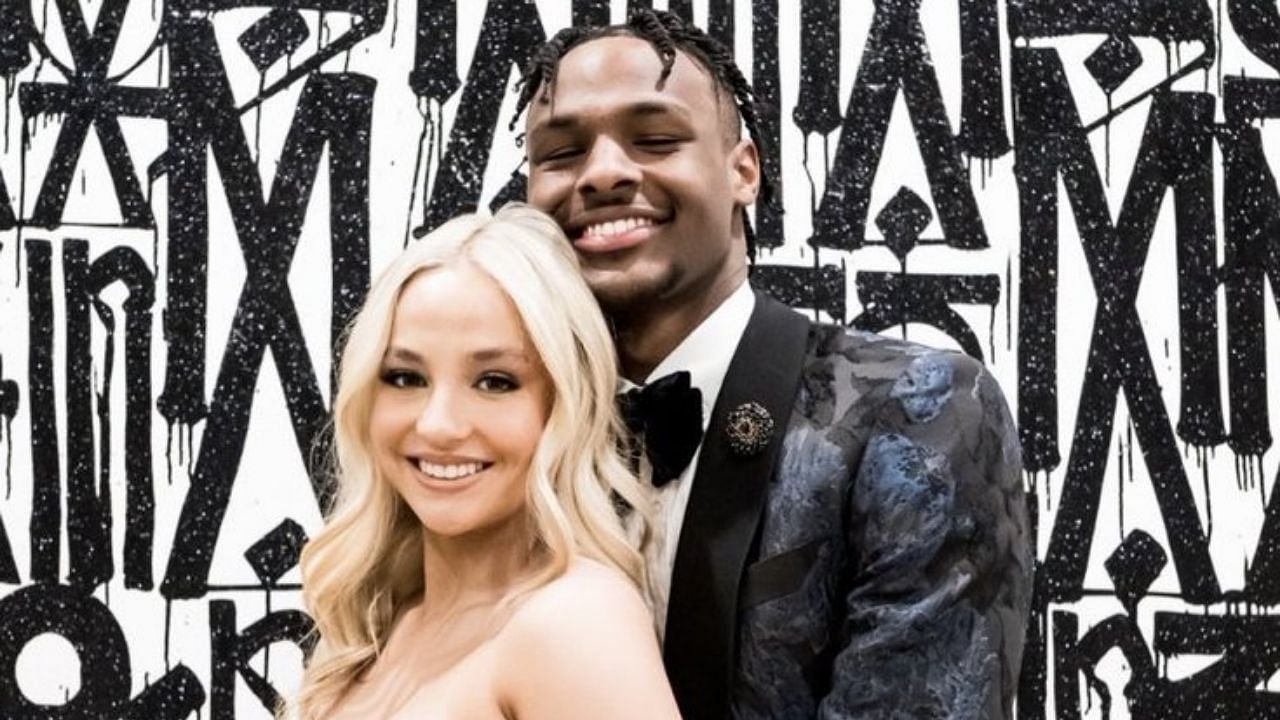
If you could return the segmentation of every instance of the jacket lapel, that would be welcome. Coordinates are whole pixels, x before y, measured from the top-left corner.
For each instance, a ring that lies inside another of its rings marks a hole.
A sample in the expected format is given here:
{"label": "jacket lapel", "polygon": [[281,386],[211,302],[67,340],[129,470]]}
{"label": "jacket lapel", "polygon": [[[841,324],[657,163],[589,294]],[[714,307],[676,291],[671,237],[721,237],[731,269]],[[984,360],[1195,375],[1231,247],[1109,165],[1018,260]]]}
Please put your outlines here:
{"label": "jacket lapel", "polygon": [[[757,292],[755,308],[729,366],[705,436],[674,563],[664,647],[664,661],[683,716],[695,720],[727,717],[735,658],[737,615],[740,582],[763,510],[769,484],[799,384],[810,322],[789,308]],[[729,414],[736,408],[751,401],[765,407],[775,426],[767,447],[752,457],[743,457],[732,451],[725,433]]]}

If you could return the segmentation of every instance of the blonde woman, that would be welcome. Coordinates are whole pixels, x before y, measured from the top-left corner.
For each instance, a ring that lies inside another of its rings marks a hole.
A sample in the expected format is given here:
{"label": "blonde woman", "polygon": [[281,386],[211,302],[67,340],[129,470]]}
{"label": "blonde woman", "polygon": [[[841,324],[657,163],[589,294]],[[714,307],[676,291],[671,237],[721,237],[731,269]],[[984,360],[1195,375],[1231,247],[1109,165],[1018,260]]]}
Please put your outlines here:
{"label": "blonde woman", "polygon": [[512,205],[492,216],[458,217],[411,246],[376,280],[348,334],[334,409],[339,494],[325,526],[302,555],[304,599],[321,635],[291,715],[307,720],[365,718],[661,719],[679,717],[661,662],[652,619],[642,597],[643,561],[618,522],[615,499],[646,508],[645,495],[617,451],[619,424],[614,413],[615,359],[608,329],[578,271],[573,253],[554,221],[530,208]]}

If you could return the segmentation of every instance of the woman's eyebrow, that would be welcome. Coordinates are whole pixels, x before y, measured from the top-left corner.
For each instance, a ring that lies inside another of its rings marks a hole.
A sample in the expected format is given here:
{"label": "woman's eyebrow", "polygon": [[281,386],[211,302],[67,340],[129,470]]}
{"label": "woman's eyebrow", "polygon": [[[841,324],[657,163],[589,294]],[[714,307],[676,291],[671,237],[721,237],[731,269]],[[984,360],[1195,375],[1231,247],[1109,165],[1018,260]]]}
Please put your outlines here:
{"label": "woman's eyebrow", "polygon": [[421,355],[409,349],[397,346],[390,346],[384,354],[384,360],[398,360],[410,363],[421,363],[423,359]]}
{"label": "woman's eyebrow", "polygon": [[471,353],[472,359],[480,362],[502,359],[508,359],[526,363],[530,362],[529,355],[521,349],[509,347],[495,347],[491,348],[482,348]]}

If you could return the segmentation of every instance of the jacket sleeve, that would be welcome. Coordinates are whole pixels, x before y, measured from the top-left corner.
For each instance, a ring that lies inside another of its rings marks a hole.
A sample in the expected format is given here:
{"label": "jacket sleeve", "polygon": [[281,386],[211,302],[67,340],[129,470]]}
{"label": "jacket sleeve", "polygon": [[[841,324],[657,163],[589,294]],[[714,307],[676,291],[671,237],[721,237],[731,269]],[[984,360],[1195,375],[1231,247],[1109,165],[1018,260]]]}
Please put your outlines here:
{"label": "jacket sleeve", "polygon": [[1016,432],[999,387],[981,364],[963,355],[938,352],[915,357],[895,381],[879,413],[849,491],[847,528],[852,567],[843,591],[845,622],[828,695],[820,702],[819,717],[833,719],[1012,718],[1031,588],[1031,549]]}

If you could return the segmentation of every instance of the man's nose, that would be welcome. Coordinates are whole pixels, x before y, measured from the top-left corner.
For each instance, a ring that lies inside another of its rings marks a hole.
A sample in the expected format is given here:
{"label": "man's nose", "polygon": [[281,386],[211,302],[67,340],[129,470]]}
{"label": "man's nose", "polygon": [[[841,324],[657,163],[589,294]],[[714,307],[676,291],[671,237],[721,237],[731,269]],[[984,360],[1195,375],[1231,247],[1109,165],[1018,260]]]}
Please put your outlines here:
{"label": "man's nose", "polygon": [[578,192],[587,197],[605,195],[620,190],[632,189],[640,183],[641,177],[640,167],[631,157],[624,146],[610,138],[601,138],[594,143],[586,158],[577,186]]}
{"label": "man's nose", "polygon": [[457,391],[437,386],[431,389],[419,413],[415,423],[416,432],[435,446],[447,447],[466,438],[470,432],[471,428],[465,401]]}

